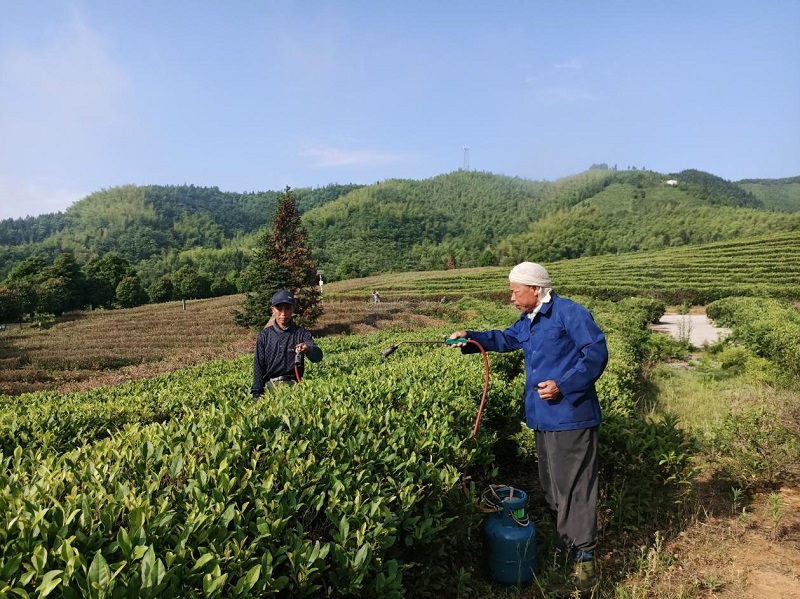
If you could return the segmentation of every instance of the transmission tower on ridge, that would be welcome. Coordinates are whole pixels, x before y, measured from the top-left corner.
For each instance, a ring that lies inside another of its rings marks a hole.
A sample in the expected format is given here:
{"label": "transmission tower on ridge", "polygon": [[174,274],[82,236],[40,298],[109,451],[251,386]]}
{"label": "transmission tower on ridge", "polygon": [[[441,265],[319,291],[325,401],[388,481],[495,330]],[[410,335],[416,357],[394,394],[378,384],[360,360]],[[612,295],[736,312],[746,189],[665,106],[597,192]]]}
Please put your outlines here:
{"label": "transmission tower on ridge", "polygon": [[464,164],[463,168],[465,171],[469,171],[469,153],[470,149],[469,146],[464,146]]}

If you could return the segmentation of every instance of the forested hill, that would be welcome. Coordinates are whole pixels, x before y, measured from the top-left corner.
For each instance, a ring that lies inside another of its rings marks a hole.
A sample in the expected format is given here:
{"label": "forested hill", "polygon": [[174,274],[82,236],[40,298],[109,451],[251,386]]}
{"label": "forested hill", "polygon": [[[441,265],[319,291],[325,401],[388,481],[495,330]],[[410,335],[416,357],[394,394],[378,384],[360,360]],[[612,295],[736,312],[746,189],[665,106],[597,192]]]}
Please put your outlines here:
{"label": "forested hill", "polygon": [[[254,232],[272,220],[279,191],[240,193],[224,192],[215,187],[177,186],[140,186],[126,185],[93,193],[72,205],[64,212],[20,219],[0,220],[0,282],[10,271],[14,265],[31,256],[38,256],[50,263],[61,252],[70,252],[83,264],[90,256],[101,256],[112,252],[137,266],[149,260],[157,262],[165,256],[196,249],[219,250],[235,244],[236,240]],[[318,189],[302,188],[294,190],[298,208],[302,212],[321,206],[362,186],[332,184]],[[157,275],[168,273],[171,268],[156,266]]]}
{"label": "forested hill", "polygon": [[791,212],[800,211],[800,176],[788,178],[776,179],[750,179],[739,181],[738,185],[758,198],[767,209]]}
{"label": "forested hill", "polygon": [[[667,175],[646,171],[618,171],[595,169],[553,182],[534,182],[475,172],[457,172],[422,181],[389,181],[354,192],[305,215],[304,221],[316,246],[321,265],[340,279],[382,272],[417,270],[439,270],[454,264],[459,267],[511,264],[526,259],[546,261],[710,242],[800,228],[800,214],[780,214],[764,209],[762,202],[754,193],[711,174],[693,170]],[[800,211],[800,193],[794,202]]]}
{"label": "forested hill", "polygon": [[[530,225],[526,232],[508,237],[498,245],[497,254],[506,264],[526,259],[548,262],[579,257],[632,252],[737,239],[757,235],[800,229],[800,213],[786,214],[764,209],[755,195],[733,184],[721,181],[708,181],[708,175],[689,170],[672,176],[679,183],[675,186],[667,185],[661,175],[643,172],[616,177],[604,190],[569,210],[551,213]],[[800,195],[795,203],[800,210]]]}
{"label": "forested hill", "polygon": [[446,268],[451,257],[459,264],[478,265],[483,253],[509,236],[524,232],[529,224],[557,210],[565,210],[598,193],[614,179],[612,171],[591,171],[554,182],[537,182],[479,172],[459,171],[422,181],[392,180],[361,189],[306,214],[304,221],[322,264],[328,269],[334,268],[337,278],[348,278],[379,272]]}
{"label": "forested hill", "polygon": [[[63,213],[0,221],[0,246],[41,242],[80,254],[88,253],[99,254],[114,251],[132,261],[145,259],[166,249],[182,249],[196,247],[221,247],[224,242],[238,235],[253,232],[271,220],[279,193],[275,191],[244,193],[224,192],[215,187],[209,188],[190,186],[139,186],[127,185],[96,192],[77,202]],[[325,204],[362,186],[356,185],[331,185],[318,189],[298,189],[294,191],[298,209],[303,212]]]}
{"label": "forested hill", "polygon": [[[552,261],[565,258],[652,249],[730,239],[764,233],[800,229],[800,178],[733,183],[695,169],[671,174],[593,169],[552,182],[533,181],[481,172],[458,171],[425,180],[388,180],[371,186],[331,185],[323,188],[293,190],[319,264],[329,280],[386,272],[513,263],[521,259]],[[0,283],[15,265],[34,255],[50,264],[61,252],[71,252],[79,263],[111,252],[133,264],[145,286],[188,265],[212,280],[224,279],[233,284],[248,259],[255,231],[271,221],[278,191],[236,193],[191,186],[124,186],[95,192],[61,213],[0,222]]]}

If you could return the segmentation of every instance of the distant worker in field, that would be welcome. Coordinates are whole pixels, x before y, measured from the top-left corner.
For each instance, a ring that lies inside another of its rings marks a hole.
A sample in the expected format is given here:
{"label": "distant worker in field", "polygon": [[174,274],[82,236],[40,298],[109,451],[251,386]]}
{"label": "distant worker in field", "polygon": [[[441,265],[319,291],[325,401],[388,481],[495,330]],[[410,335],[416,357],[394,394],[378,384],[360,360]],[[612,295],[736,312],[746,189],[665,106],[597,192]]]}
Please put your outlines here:
{"label": "distant worker in field", "polygon": [[[566,590],[589,591],[597,584],[594,563],[594,552],[597,542],[598,454],[598,429],[601,422],[601,412],[595,385],[609,361],[605,336],[586,308],[553,292],[548,271],[537,263],[523,262],[512,269],[509,275],[512,302],[521,312],[519,319],[507,329],[482,332],[463,330],[452,333],[451,338],[465,338],[477,341],[488,351],[505,352],[522,349],[524,353],[526,378],[524,402],[526,423],[535,433],[540,483],[549,506],[554,510],[560,543],[574,561],[572,578]],[[465,354],[478,351],[474,344],[456,344]]]}
{"label": "distant worker in field", "polygon": [[324,356],[322,350],[314,341],[309,331],[293,322],[296,301],[292,292],[282,288],[271,297],[272,316],[266,326],[259,333],[255,347],[253,384],[251,390],[252,396],[257,400],[263,393],[265,388],[270,389],[279,384],[287,384],[292,385],[299,382],[295,370],[296,363],[300,378],[303,374],[304,368],[302,356],[307,356],[314,363],[320,362]]}
{"label": "distant worker in field", "polygon": [[376,289],[372,294],[373,298],[373,302],[376,304],[381,302],[381,298],[379,293]]}

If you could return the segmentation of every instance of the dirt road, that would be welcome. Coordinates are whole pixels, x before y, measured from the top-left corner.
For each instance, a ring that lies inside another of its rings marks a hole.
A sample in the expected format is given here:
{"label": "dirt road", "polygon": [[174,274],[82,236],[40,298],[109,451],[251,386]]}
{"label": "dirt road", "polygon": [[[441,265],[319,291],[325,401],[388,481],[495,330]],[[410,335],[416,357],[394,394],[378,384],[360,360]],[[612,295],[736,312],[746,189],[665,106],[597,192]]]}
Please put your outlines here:
{"label": "dirt road", "polygon": [[715,326],[711,320],[704,314],[687,314],[665,313],[658,324],[651,325],[651,330],[668,333],[678,340],[688,340],[693,347],[701,347],[705,344],[712,344],[730,334],[730,329]]}

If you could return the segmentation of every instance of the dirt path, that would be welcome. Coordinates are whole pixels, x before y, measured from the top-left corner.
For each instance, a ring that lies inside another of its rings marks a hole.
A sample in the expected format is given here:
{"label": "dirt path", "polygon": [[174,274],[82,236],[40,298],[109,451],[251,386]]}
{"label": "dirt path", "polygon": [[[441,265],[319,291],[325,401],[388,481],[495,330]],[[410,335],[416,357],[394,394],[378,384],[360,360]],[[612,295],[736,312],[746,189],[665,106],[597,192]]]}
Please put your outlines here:
{"label": "dirt path", "polygon": [[772,493],[779,498],[779,519],[774,509],[768,493],[756,494],[740,514],[732,514],[731,506],[718,505],[723,513],[714,513],[714,508],[667,546],[666,553],[673,556],[674,562],[659,572],[659,588],[682,587],[687,589],[696,586],[696,597],[712,597],[720,599],[800,599],[800,489],[792,486],[783,486]]}
{"label": "dirt path", "polygon": [[658,324],[651,325],[651,330],[668,333],[678,340],[688,340],[693,347],[701,347],[705,344],[712,344],[731,333],[730,329],[715,326],[705,313],[699,314],[687,314],[665,313]]}
{"label": "dirt path", "polygon": [[[800,488],[789,482],[771,493],[758,493],[734,514],[732,501],[728,494],[711,493],[703,498],[696,522],[666,545],[664,555],[668,557],[650,581],[651,596],[672,596],[711,597],[721,599],[800,599]],[[714,343],[730,334],[730,329],[715,326],[703,311],[690,314],[665,313],[657,325],[651,325],[652,330],[669,334],[698,348]]]}

